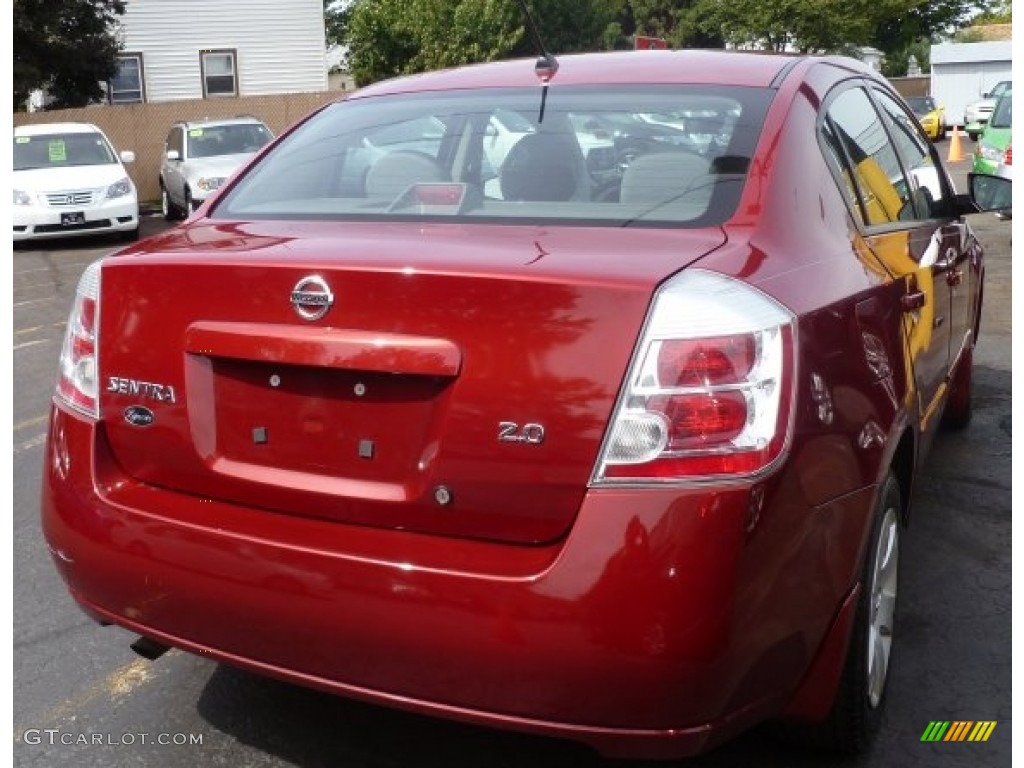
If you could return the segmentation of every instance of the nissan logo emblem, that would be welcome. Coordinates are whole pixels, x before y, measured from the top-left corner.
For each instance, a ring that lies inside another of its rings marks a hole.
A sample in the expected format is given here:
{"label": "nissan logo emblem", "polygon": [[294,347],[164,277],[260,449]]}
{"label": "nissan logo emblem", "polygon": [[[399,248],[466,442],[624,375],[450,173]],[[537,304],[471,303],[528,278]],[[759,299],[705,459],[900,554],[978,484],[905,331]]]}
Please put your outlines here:
{"label": "nissan logo emblem", "polygon": [[311,275],[303,278],[295,285],[291,293],[290,300],[296,312],[301,318],[311,321],[317,320],[323,317],[334,303],[334,297],[324,279],[317,275]]}

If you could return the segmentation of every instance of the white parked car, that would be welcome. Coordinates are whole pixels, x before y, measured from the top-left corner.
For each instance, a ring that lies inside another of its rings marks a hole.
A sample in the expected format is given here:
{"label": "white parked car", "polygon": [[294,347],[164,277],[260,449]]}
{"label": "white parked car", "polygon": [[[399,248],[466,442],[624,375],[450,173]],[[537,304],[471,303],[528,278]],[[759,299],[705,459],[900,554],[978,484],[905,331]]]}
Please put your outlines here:
{"label": "white parked car", "polygon": [[1004,80],[997,83],[992,90],[984,94],[982,98],[967,105],[965,109],[965,130],[971,140],[976,141],[984,129],[993,112],[999,96],[1012,88],[1012,80]]}
{"label": "white parked car", "polygon": [[273,135],[264,123],[252,116],[226,119],[176,123],[171,129],[167,137],[160,172],[162,212],[166,220],[175,220],[191,214],[202,204],[240,167],[258,150],[272,139]]}
{"label": "white parked car", "polygon": [[136,188],[122,164],[134,162],[135,156],[131,151],[116,153],[107,137],[96,125],[81,123],[55,123],[21,126],[14,128],[13,160],[13,240],[20,241],[35,238],[63,237],[101,233],[117,233],[128,239],[136,239],[139,229],[139,206]]}

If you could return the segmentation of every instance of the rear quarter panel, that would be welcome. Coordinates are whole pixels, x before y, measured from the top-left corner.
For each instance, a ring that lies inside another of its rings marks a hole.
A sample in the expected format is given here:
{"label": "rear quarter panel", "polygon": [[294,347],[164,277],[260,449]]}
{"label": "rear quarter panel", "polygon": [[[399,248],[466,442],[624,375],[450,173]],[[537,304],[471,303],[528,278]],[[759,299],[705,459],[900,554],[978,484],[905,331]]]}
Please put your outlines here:
{"label": "rear quarter panel", "polygon": [[819,64],[802,84],[798,70],[783,85],[771,109],[737,216],[727,228],[729,244],[706,258],[700,265],[745,279],[790,308],[797,317],[798,346],[796,403],[788,459],[778,474],[752,489],[743,550],[738,565],[735,617],[742,629],[735,636],[755,638],[767,652],[748,669],[751,690],[773,670],[788,668],[790,680],[798,679],[820,644],[839,605],[858,579],[877,484],[886,472],[900,438],[913,421],[913,392],[902,341],[899,299],[904,287],[887,273],[860,237],[816,140],[818,111],[829,88],[846,73]]}

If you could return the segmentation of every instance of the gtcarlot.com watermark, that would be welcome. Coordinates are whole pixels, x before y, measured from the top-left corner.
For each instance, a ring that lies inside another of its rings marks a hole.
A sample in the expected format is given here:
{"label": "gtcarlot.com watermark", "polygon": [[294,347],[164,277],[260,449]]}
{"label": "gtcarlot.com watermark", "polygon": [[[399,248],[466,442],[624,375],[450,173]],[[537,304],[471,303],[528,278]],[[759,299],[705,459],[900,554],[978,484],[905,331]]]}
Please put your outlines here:
{"label": "gtcarlot.com watermark", "polygon": [[191,733],[165,733],[131,732],[116,733],[104,732],[71,732],[58,729],[26,729],[22,735],[22,742],[28,745],[102,746],[201,746],[203,742],[203,734]]}

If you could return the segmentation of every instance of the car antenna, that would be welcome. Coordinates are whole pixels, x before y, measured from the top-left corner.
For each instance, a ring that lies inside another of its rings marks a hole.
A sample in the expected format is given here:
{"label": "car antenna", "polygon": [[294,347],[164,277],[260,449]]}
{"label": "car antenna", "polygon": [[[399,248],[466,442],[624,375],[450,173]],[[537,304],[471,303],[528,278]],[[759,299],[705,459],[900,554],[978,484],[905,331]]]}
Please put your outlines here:
{"label": "car antenna", "polygon": [[538,53],[538,58],[535,64],[535,73],[541,81],[543,88],[538,123],[542,123],[545,108],[548,84],[556,73],[559,65],[555,56],[546,49],[540,36],[539,32],[526,4],[525,0],[517,0],[522,12],[528,29]]}

